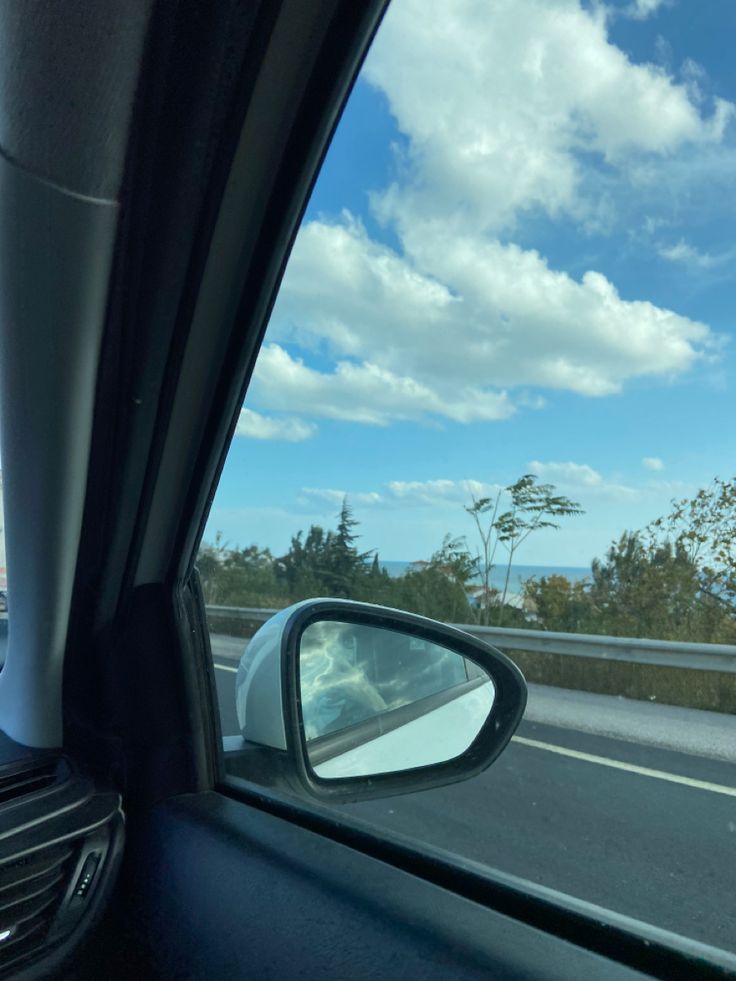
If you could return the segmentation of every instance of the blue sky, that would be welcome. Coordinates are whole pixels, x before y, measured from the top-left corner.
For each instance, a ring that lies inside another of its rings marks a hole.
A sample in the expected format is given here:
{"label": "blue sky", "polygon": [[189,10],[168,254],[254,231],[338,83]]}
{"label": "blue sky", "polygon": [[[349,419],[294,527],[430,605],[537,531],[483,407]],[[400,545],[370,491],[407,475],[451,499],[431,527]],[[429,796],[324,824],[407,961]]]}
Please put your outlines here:
{"label": "blue sky", "polygon": [[230,545],[260,544],[281,553],[294,532],[314,522],[330,526],[346,492],[361,523],[362,544],[391,560],[426,558],[448,533],[473,535],[462,505],[532,471],[584,506],[586,514],[528,541],[518,559],[524,564],[587,565],[624,529],[640,527],[667,510],[668,502],[735,470],[733,424],[736,135],[736,75],[730,46],[736,27],[736,8],[730,0],[693,4],[652,0],[603,4],[553,0],[394,0],[344,114],[298,236],[204,536],[221,532]]}

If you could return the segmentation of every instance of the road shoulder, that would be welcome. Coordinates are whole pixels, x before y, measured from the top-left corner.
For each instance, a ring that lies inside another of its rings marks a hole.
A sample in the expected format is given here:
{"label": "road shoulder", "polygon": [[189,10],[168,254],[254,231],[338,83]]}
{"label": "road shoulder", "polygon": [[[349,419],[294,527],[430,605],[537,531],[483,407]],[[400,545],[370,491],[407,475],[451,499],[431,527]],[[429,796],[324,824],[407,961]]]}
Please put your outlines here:
{"label": "road shoulder", "polygon": [[527,722],[543,724],[708,758],[736,763],[736,716],[639,701],[614,696],[600,695],[530,684],[528,705],[524,718]]}

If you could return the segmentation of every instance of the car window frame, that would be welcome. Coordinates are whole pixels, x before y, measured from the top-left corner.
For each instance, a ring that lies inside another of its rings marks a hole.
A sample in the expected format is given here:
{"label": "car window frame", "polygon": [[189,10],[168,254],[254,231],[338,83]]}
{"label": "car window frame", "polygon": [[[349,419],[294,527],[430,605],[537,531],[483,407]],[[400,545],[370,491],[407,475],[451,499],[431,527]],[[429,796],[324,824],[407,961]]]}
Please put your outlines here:
{"label": "car window frame", "polygon": [[[227,352],[236,368],[224,369],[203,432],[202,446],[184,505],[177,516],[178,530],[173,540],[166,580],[179,636],[182,663],[197,661],[200,676],[210,677],[209,692],[197,691],[200,707],[211,717],[219,718],[212,676],[212,661],[206,629],[206,614],[200,590],[196,589],[196,551],[233,434],[241,405],[294,238],[341,112],[385,5],[374,2],[372,28],[354,44],[342,61],[332,51],[340,70],[335,88],[309,119],[318,118],[316,138],[312,132],[297,163],[284,171],[278,204],[271,238],[258,244],[266,257],[266,267],[257,267],[243,287],[243,295],[259,276],[259,285],[239,310],[234,322],[251,324],[244,336],[234,339]],[[426,880],[443,884],[446,888],[589,949],[603,953],[617,962],[660,970],[664,964],[679,969],[684,965],[735,966],[720,952],[597,907],[508,876],[496,870],[476,868],[458,856],[439,855],[431,847],[401,840],[393,833],[362,826],[355,817],[340,816],[315,802],[290,799],[272,789],[223,773],[223,748],[217,743],[208,747],[218,758],[213,786],[222,794],[309,829]],[[199,737],[209,742],[218,726],[214,724]],[[192,639],[192,617],[199,622],[199,636]],[[225,195],[220,206],[228,206]]]}

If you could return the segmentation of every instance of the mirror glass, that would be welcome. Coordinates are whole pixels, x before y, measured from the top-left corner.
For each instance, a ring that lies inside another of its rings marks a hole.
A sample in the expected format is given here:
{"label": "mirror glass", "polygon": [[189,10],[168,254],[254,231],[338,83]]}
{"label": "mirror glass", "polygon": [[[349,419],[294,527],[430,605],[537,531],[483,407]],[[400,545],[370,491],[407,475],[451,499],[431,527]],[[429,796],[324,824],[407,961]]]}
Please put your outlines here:
{"label": "mirror glass", "polygon": [[301,708],[310,765],[318,776],[327,779],[370,775],[435,764],[460,756],[473,742],[491,712],[495,693],[492,679],[483,669],[454,650],[411,634],[377,626],[336,621],[318,621],[308,626],[302,633],[299,652]]}

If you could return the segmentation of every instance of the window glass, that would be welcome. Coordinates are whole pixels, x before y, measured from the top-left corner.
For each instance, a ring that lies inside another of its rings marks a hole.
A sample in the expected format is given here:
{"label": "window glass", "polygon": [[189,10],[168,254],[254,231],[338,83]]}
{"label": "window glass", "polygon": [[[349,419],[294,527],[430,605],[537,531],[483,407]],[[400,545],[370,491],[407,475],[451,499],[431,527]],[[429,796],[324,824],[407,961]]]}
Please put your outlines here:
{"label": "window glass", "polygon": [[[238,664],[251,635],[278,609],[311,596],[343,597],[396,607],[460,626],[496,645],[519,663],[529,683],[528,709],[513,741],[492,767],[471,780],[447,788],[342,808],[377,825],[718,947],[735,949],[736,755],[736,430],[733,424],[736,167],[736,7],[728,1],[694,5],[679,0],[393,0],[346,108],[295,244],[200,549],[199,565],[208,611],[224,735],[238,735],[234,689]],[[351,670],[373,700],[363,706],[363,719],[387,707],[379,668],[369,664],[364,643],[346,630],[339,673]],[[439,658],[407,701],[473,678],[464,665]],[[311,703],[307,712],[311,738],[326,737],[346,723]]]}

